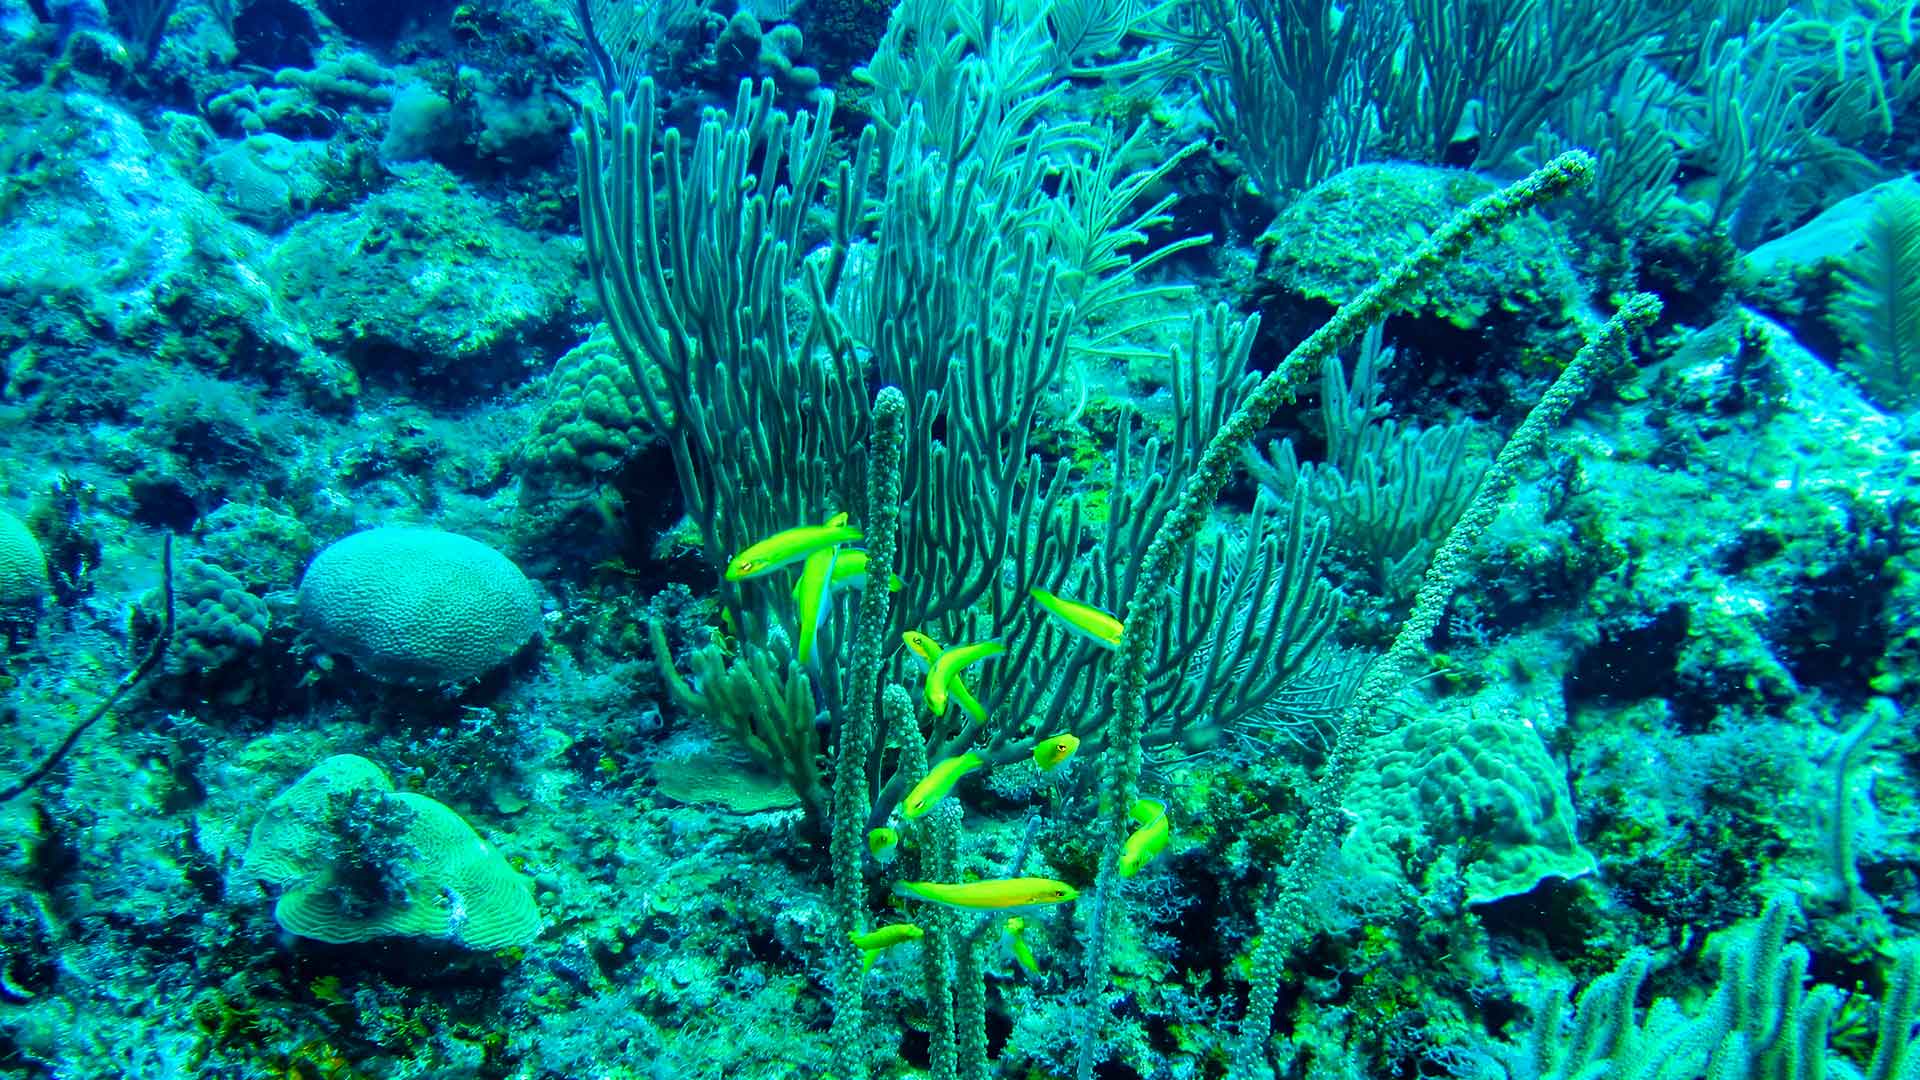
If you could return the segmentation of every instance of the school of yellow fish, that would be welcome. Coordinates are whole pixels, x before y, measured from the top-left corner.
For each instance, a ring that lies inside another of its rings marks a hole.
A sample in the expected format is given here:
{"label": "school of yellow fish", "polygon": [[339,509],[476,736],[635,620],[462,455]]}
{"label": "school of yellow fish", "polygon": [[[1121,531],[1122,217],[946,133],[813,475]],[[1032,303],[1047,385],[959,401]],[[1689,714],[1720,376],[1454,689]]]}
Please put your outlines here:
{"label": "school of yellow fish", "polygon": [[[840,512],[821,525],[789,528],[750,545],[729,560],[723,576],[732,583],[757,579],[798,563],[802,567],[791,591],[796,613],[796,656],[803,665],[813,663],[819,631],[831,614],[835,593],[868,586],[866,552],[845,546],[860,541],[864,534]],[[1007,914],[1002,940],[1018,967],[1038,976],[1039,963],[1025,937],[1027,912],[1074,901],[1079,893],[1071,884],[1050,878],[1020,877],[957,882],[897,881],[892,888],[898,897],[964,911]],[[922,697],[930,713],[941,718],[955,704],[971,718],[970,735],[986,727],[988,712],[966,684],[963,674],[975,664],[1006,653],[1005,646],[989,640],[945,648],[925,632],[907,631],[901,636],[905,649],[926,674]],[[900,803],[900,816],[909,826],[936,808],[963,777],[993,764],[981,752],[969,751],[935,762]],[[1069,632],[1110,650],[1118,648],[1124,629],[1122,621],[1104,610],[1037,588],[1029,592],[1036,604]],[[1170,845],[1171,828],[1163,801],[1136,799],[1128,812],[1136,826],[1124,843],[1118,870],[1123,877],[1132,877]],[[886,951],[924,936],[921,926],[900,921],[850,936],[861,955],[863,972]],[[1031,752],[1032,766],[1044,773],[1058,772],[1074,757],[1081,740],[1069,731],[1038,740]],[[903,840],[900,830],[882,825],[869,831],[869,853],[881,867],[892,864]],[[902,579],[889,574],[888,590],[899,591]]]}

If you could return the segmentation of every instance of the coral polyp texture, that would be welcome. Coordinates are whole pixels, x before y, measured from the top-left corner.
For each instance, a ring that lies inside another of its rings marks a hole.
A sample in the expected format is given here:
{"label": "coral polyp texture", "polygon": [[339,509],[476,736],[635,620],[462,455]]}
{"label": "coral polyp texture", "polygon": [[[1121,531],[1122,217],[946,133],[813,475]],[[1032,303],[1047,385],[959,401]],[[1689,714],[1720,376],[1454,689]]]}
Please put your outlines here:
{"label": "coral polyp texture", "polygon": [[337,945],[388,937],[443,939],[472,949],[487,950],[527,944],[540,934],[541,920],[530,882],[451,808],[413,792],[397,792],[380,767],[357,755],[336,755],[321,762],[268,804],[252,831],[243,862],[246,871],[277,892],[273,917],[290,933]]}
{"label": "coral polyp texture", "polygon": [[26,616],[38,611],[47,597],[51,589],[46,557],[38,540],[20,519],[0,510],[0,612]]}
{"label": "coral polyp texture", "polygon": [[1457,875],[1466,903],[1483,904],[1531,892],[1549,877],[1570,879],[1594,872],[1597,864],[1578,842],[1572,803],[1563,772],[1544,747],[1541,730],[1525,715],[1525,702],[1462,703],[1406,723],[1375,740],[1370,769],[1351,786],[1347,808],[1354,820],[1342,852],[1359,863],[1406,877],[1440,890],[1443,875]]}
{"label": "coral polyp texture", "polygon": [[383,681],[410,684],[444,684],[479,676],[505,662],[540,630],[541,608],[538,593],[515,564],[490,546],[460,535],[427,528],[387,527],[355,533],[323,549],[306,569],[297,595],[302,625],[324,648],[352,659],[361,669]]}

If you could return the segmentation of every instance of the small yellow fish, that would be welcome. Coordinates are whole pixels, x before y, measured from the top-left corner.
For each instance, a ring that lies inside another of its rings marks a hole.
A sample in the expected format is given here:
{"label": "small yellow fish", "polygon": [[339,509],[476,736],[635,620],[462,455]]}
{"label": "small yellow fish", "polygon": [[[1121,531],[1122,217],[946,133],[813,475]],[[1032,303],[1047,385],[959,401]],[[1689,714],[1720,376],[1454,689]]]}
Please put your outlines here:
{"label": "small yellow fish", "polygon": [[969,752],[959,756],[945,759],[931,767],[919,783],[914,786],[902,802],[902,816],[910,820],[924,816],[947,795],[962,776],[986,764],[985,759],[977,753]]}
{"label": "small yellow fish", "polygon": [[1008,948],[1017,964],[1031,975],[1036,977],[1040,975],[1039,964],[1030,946],[1025,940],[1026,922],[1023,917],[1015,916],[1007,920],[1005,926],[1005,940]]}
{"label": "small yellow fish", "polygon": [[751,545],[730,559],[724,573],[725,580],[736,581],[751,579],[803,560],[818,550],[862,539],[863,533],[859,529],[846,525],[843,520],[836,524],[816,526],[802,526],[782,531]]}
{"label": "small yellow fish", "polygon": [[[868,554],[863,550],[856,548],[837,549],[831,583],[833,589],[837,595],[840,590],[849,588],[863,590],[867,583]],[[896,574],[889,574],[889,592],[899,592],[904,586],[904,581]],[[797,581],[793,592],[795,600],[799,599],[799,585]]]}
{"label": "small yellow fish", "polygon": [[952,687],[960,684],[960,673],[975,662],[1006,653],[1005,647],[996,642],[988,641],[959,646],[942,651],[934,661],[928,674],[925,690],[925,699],[934,716],[943,716],[952,693]]}
{"label": "small yellow fish", "polygon": [[1118,867],[1121,877],[1132,877],[1168,846],[1170,839],[1170,828],[1163,801],[1142,798],[1135,801],[1130,809],[1129,817],[1141,826],[1126,838]]}
{"label": "small yellow fish", "polygon": [[1053,771],[1061,767],[1073,756],[1080,744],[1079,738],[1070,733],[1063,733],[1040,741],[1033,750],[1033,761],[1043,771]]}
{"label": "small yellow fish", "polygon": [[1073,632],[1109,649],[1117,649],[1123,630],[1123,623],[1110,613],[1092,606],[1057,596],[1045,590],[1036,588],[1029,591],[1032,598]]}
{"label": "small yellow fish", "polygon": [[886,950],[907,942],[920,939],[924,934],[922,928],[910,923],[897,923],[881,927],[864,934],[854,932],[850,936],[853,944],[863,951],[862,972],[869,970],[880,954]]}
{"label": "small yellow fish", "polygon": [[890,864],[898,855],[899,833],[890,827],[876,827],[867,833],[867,843],[870,853],[877,863],[884,865]]}
{"label": "small yellow fish", "polygon": [[1014,878],[976,881],[963,883],[897,882],[893,888],[897,895],[961,910],[979,911],[994,910],[1014,910],[1070,902],[1078,898],[1077,890],[1062,881],[1042,878]]}
{"label": "small yellow fish", "polygon": [[810,663],[818,634],[832,610],[832,582],[836,560],[836,547],[828,546],[806,555],[795,589],[798,629],[797,657],[802,666]]}
{"label": "small yellow fish", "polygon": [[[926,634],[916,631],[906,631],[901,638],[924,671],[931,671],[944,650]],[[983,726],[987,723],[987,714],[984,708],[965,686],[963,682],[957,679],[951,681],[947,687],[950,700],[958,705]]]}
{"label": "small yellow fish", "polygon": [[942,651],[941,647],[927,635],[918,631],[907,631],[902,634],[903,642],[915,658],[923,671],[930,670]]}
{"label": "small yellow fish", "polygon": [[[867,583],[868,555],[863,549],[849,548],[837,552],[832,578],[832,586],[835,591],[848,588],[864,590]],[[888,591],[898,593],[904,586],[904,581],[896,574],[890,574],[888,580]],[[799,593],[796,586],[796,600]]]}

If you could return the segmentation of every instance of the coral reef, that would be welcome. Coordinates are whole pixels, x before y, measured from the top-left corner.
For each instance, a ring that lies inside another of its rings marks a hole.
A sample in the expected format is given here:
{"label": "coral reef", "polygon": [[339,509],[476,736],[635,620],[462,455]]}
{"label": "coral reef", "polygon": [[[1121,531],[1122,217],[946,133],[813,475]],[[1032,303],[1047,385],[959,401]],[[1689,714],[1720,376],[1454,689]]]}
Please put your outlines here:
{"label": "coral reef", "polygon": [[1920,75],[1912,5],[1883,0],[1238,0],[747,4],[312,0],[0,0],[0,1080],[113,1078],[1220,1080],[1912,1077],[1920,1053],[1920,433],[1914,392]]}

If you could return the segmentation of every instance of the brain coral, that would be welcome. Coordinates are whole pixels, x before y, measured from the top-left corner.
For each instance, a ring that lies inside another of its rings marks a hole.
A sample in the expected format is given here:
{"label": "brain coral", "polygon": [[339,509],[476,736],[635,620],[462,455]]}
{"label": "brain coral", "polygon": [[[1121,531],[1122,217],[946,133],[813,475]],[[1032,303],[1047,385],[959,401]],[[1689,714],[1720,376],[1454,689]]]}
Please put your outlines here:
{"label": "brain coral", "polygon": [[1342,850],[1361,863],[1407,872],[1426,862],[1426,874],[1442,863],[1458,865],[1467,903],[1478,904],[1528,892],[1547,877],[1574,878],[1593,871],[1595,863],[1577,841],[1574,814],[1563,768],[1553,760],[1519,701],[1456,704],[1402,725],[1375,740],[1373,766],[1357,777],[1346,804],[1357,821]]}
{"label": "brain coral", "polygon": [[273,914],[283,928],[297,935],[336,944],[393,936],[446,938],[470,948],[485,950],[528,944],[542,927],[529,882],[454,811],[429,797],[397,791],[375,763],[354,755],[335,755],[323,761],[270,803],[253,829],[245,857],[246,870],[280,892]]}
{"label": "brain coral", "polygon": [[479,675],[505,661],[536,633],[540,623],[540,601],[531,584],[512,562],[489,546],[462,536],[426,528],[392,527],[358,532],[327,547],[310,564],[299,587],[298,606],[304,626],[326,649],[351,657],[367,672],[386,681],[421,685],[453,682]]}
{"label": "brain coral", "polygon": [[50,588],[45,556],[39,542],[25,524],[10,514],[0,510],[0,613],[38,610]]}

